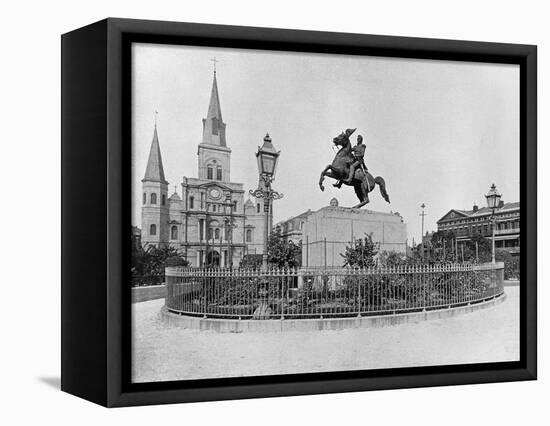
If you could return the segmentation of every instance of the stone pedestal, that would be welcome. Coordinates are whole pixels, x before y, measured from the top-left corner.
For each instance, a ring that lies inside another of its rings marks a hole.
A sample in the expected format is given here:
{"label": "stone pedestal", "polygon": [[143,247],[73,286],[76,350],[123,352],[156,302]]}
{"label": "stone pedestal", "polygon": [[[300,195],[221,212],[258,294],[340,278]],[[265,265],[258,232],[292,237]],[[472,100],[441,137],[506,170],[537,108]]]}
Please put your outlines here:
{"label": "stone pedestal", "polygon": [[380,251],[392,251],[406,253],[406,240],[407,236],[406,225],[400,215],[396,213],[388,213],[334,206],[329,206],[312,213],[308,217],[302,228],[302,265],[308,267],[338,267],[343,266],[343,258],[339,255],[345,252],[345,248],[355,239],[361,239],[368,234],[372,234],[373,241],[380,244]]}

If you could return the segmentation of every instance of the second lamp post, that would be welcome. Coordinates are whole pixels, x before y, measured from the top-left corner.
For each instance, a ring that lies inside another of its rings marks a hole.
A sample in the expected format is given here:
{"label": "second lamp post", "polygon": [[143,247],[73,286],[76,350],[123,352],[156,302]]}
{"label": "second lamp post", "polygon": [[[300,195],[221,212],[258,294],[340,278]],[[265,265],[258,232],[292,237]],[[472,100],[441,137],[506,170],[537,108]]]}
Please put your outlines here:
{"label": "second lamp post", "polygon": [[499,207],[501,195],[497,190],[495,185],[493,182],[489,192],[485,196],[487,200],[487,206],[491,209],[492,215],[491,213],[492,236],[492,263],[495,263],[495,233],[496,223],[495,210]]}

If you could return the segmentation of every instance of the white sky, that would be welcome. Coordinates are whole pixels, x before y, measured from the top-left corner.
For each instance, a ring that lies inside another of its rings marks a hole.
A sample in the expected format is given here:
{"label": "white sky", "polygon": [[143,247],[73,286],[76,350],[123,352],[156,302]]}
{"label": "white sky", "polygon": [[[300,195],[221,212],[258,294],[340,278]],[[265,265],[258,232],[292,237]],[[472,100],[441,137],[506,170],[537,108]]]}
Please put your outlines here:
{"label": "white sky", "polygon": [[318,189],[319,173],[333,159],[332,138],[345,129],[357,127],[356,135],[362,134],[366,143],[366,163],[371,173],[385,179],[392,204],[387,204],[376,190],[369,195],[371,203],[363,208],[387,212],[398,211],[407,223],[408,237],[418,241],[421,233],[420,204],[426,203],[425,230],[436,230],[436,221],[452,208],[470,209],[473,203],[485,205],[484,195],[494,181],[506,201],[519,201],[519,66],[505,65],[335,55],[143,44],[133,46],[133,112],[132,135],[133,193],[132,223],[141,227],[141,180],[144,174],[154,126],[154,111],[158,110],[158,131],[165,172],[171,194],[184,176],[197,177],[197,146],[202,137],[202,118],[206,117],[212,82],[212,57],[218,58],[217,74],[223,119],[226,124],[227,145],[232,149],[231,181],[244,183],[245,192],[256,187],[258,176],[254,155],[266,132],[270,133],[275,147],[281,151],[274,188],[286,195],[275,204],[275,222],[311,209],[315,210],[327,205],[332,197],[336,197],[342,206],[352,206],[358,202],[351,187],[332,188],[333,180],[326,179],[324,193]]}

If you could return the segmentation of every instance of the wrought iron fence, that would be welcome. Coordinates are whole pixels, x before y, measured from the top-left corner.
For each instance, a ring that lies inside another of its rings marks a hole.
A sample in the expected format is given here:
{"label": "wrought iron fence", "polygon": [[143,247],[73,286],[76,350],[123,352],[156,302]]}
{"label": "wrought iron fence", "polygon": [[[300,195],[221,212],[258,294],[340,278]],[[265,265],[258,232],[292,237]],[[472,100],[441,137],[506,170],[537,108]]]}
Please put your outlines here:
{"label": "wrought iron fence", "polygon": [[415,311],[443,309],[481,302],[503,295],[503,263],[490,264],[451,264],[419,265],[357,269],[349,268],[330,269],[326,268],[275,269],[264,271],[241,269],[214,269],[179,267],[166,267],[166,306],[170,311],[188,315],[219,318],[258,319],[311,318],[381,315]]}

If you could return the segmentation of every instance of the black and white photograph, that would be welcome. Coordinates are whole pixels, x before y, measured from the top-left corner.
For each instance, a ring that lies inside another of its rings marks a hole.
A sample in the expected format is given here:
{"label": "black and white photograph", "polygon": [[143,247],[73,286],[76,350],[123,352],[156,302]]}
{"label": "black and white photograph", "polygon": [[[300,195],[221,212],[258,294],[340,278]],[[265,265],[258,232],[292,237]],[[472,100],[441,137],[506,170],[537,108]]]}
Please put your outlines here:
{"label": "black and white photograph", "polygon": [[137,383],[472,364],[520,361],[520,83],[520,66],[513,64],[247,49],[135,42],[131,48],[131,189],[131,281],[131,382]]}
{"label": "black and white photograph", "polygon": [[246,0],[194,2],[113,0],[6,3],[2,27],[2,209],[2,425],[112,425],[319,426],[405,425],[410,426],[539,425],[548,415],[550,333],[543,327],[550,322],[548,277],[550,190],[549,93],[545,79],[550,75],[548,16],[542,2],[463,1],[453,4],[430,0],[380,2],[291,0],[264,2]]}

